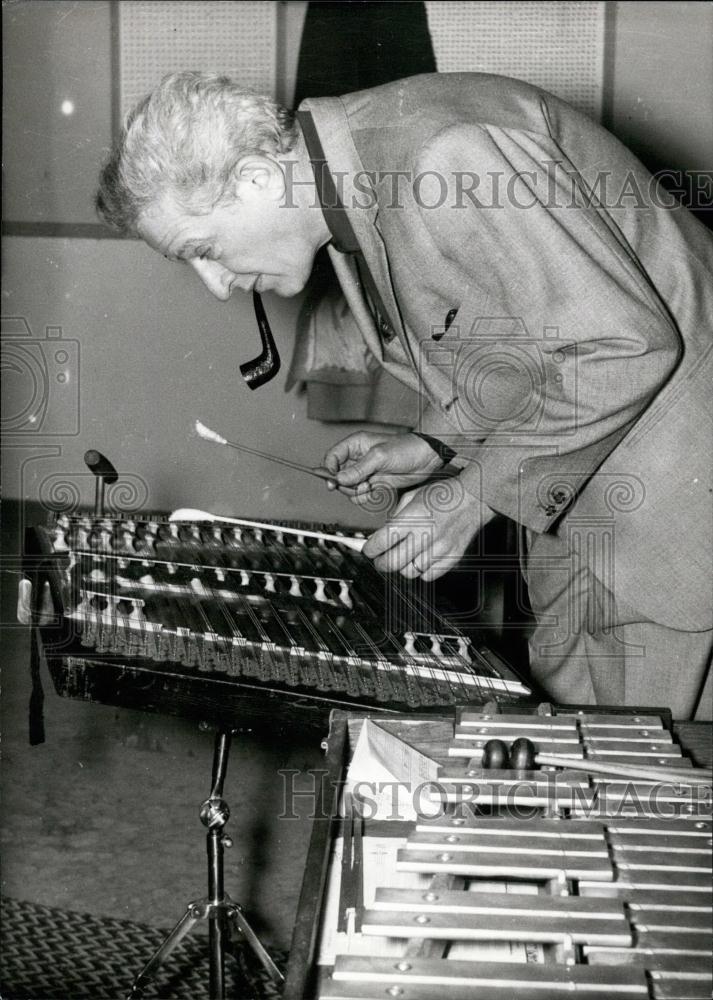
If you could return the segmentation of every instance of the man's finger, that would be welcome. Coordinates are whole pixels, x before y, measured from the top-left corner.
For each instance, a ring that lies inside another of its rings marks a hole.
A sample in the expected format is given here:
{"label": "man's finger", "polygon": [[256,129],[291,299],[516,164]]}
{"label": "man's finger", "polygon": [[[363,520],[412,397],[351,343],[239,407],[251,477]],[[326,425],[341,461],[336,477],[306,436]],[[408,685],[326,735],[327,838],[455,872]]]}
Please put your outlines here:
{"label": "man's finger", "polygon": [[416,540],[410,532],[406,537],[374,559],[374,565],[379,571],[392,573],[401,571],[405,567],[412,564],[418,555],[416,548]]}
{"label": "man's finger", "polygon": [[346,438],[338,442],[325,454],[323,462],[324,465],[330,473],[336,474],[344,463],[351,457],[355,457],[363,453],[357,449],[353,440],[357,435],[351,435]]}
{"label": "man's finger", "polygon": [[410,530],[405,525],[398,534],[392,531],[391,537],[395,543],[373,560],[377,569],[386,572],[394,572],[401,571],[411,564],[420,573],[424,566],[430,565],[430,558],[431,540],[429,536],[417,531]]}
{"label": "man's finger", "polygon": [[356,485],[363,482],[373,475],[385,471],[386,458],[382,449],[378,445],[369,449],[365,455],[339,471],[337,478],[340,485]]}
{"label": "man's finger", "polygon": [[444,557],[439,559],[435,559],[429,567],[421,574],[421,578],[426,582],[431,582],[441,577],[452,570],[456,564],[460,561],[460,557]]}
{"label": "man's finger", "polygon": [[410,533],[409,526],[392,521],[387,521],[384,525],[372,534],[367,540],[362,551],[368,558],[375,559],[395,546]]}
{"label": "man's finger", "polygon": [[365,483],[354,487],[338,487],[339,492],[348,497],[355,504],[362,507],[370,507],[373,503],[373,497],[369,484]]}

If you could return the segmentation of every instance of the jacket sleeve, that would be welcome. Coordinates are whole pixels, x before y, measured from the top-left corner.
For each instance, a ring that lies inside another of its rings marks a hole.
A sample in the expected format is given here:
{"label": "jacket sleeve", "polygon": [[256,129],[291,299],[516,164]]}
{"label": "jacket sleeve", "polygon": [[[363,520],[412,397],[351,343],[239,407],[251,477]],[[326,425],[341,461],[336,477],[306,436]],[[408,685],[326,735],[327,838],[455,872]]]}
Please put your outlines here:
{"label": "jacket sleeve", "polygon": [[422,151],[417,164],[419,221],[422,238],[431,243],[434,263],[444,260],[459,273],[464,291],[456,318],[440,338],[421,342],[421,380],[430,398],[418,428],[444,441],[457,452],[464,486],[494,509],[539,532],[549,529],[635,422],[674,369],[681,349],[679,333],[634,253],[608,214],[585,190],[575,170],[549,135],[491,126],[456,125],[440,132]]}

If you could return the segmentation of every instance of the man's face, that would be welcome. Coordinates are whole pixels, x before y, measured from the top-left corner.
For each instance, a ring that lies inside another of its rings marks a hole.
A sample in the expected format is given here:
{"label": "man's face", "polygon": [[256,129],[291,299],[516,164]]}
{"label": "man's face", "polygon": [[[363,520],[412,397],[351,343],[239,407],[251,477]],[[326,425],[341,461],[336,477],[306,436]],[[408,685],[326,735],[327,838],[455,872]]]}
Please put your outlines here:
{"label": "man's face", "polygon": [[258,156],[238,175],[229,201],[220,204],[207,214],[193,215],[176,206],[170,198],[164,197],[141,215],[138,226],[139,234],[150,246],[170,259],[188,262],[212,294],[225,302],[236,289],[243,291],[274,292],[282,296],[292,296],[301,291],[311,272],[314,256],[321,242],[315,235],[315,213],[307,208],[284,204],[284,177],[275,162]]}

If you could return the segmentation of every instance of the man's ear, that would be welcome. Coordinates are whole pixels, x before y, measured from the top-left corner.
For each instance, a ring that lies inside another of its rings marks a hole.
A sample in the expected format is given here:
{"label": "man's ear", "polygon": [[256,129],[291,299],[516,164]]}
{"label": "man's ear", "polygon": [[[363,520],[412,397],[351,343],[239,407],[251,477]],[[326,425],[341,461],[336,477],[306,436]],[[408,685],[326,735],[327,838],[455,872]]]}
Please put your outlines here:
{"label": "man's ear", "polygon": [[244,197],[252,194],[259,193],[275,200],[281,199],[285,191],[285,179],[281,168],[277,162],[269,155],[257,152],[243,156],[236,162],[233,172],[236,193]]}

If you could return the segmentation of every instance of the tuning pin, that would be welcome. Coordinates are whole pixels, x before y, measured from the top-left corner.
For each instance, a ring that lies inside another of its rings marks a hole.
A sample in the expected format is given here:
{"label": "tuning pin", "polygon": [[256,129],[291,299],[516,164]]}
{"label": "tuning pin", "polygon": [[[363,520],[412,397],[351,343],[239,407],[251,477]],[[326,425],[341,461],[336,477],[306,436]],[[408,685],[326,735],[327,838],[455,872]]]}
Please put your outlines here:
{"label": "tuning pin", "polygon": [[315,580],[315,592],[314,596],[317,601],[326,601],[327,599],[325,592],[325,581],[321,578],[317,577]]}
{"label": "tuning pin", "polygon": [[52,543],[54,552],[67,552],[70,550],[66,540],[67,529],[58,524],[54,531]]}
{"label": "tuning pin", "polygon": [[417,651],[415,645],[415,637],[413,633],[409,632],[404,634],[405,646],[405,650],[407,654],[411,655],[415,655]]}
{"label": "tuning pin", "polygon": [[214,571],[216,579],[219,583],[225,583],[226,579],[226,575],[223,569],[219,567],[215,567]]}
{"label": "tuning pin", "polygon": [[142,604],[137,601],[131,603],[133,604],[132,610],[129,616],[129,621],[140,622],[145,622],[145,617]]}
{"label": "tuning pin", "polygon": [[275,581],[275,576],[271,573],[264,573],[264,585],[266,591],[272,593],[276,592]]}
{"label": "tuning pin", "polygon": [[112,542],[113,534],[108,528],[102,528],[99,535],[99,540],[98,547],[100,551],[109,553],[112,552]]}
{"label": "tuning pin", "polygon": [[135,538],[134,545],[135,550],[143,555],[155,556],[155,540],[150,534],[137,534]]}
{"label": "tuning pin", "polygon": [[239,546],[242,544],[242,529],[239,527],[233,527],[230,533],[232,542]]}
{"label": "tuning pin", "polygon": [[430,635],[431,646],[432,652],[437,656],[442,656],[443,654],[441,644],[440,637],[436,635]]}
{"label": "tuning pin", "polygon": [[249,586],[250,582],[250,577],[249,573],[242,569],[240,569],[240,582],[242,586]]}
{"label": "tuning pin", "polygon": [[294,576],[290,576],[290,587],[289,592],[290,596],[301,597],[300,583],[297,577],[293,575]]}
{"label": "tuning pin", "polygon": [[158,539],[158,532],[159,526],[157,522],[153,521],[147,521],[144,526],[144,542],[146,547],[154,551],[156,543]]}
{"label": "tuning pin", "polygon": [[86,591],[80,591],[80,599],[76,607],[76,612],[81,615],[88,614],[93,611],[89,596]]}

